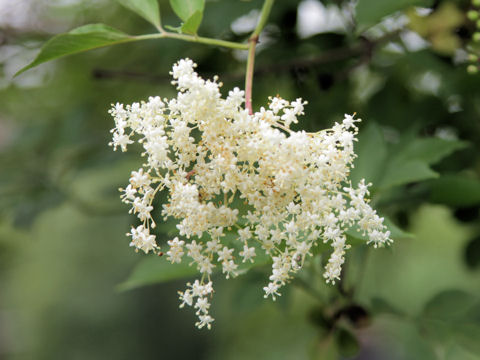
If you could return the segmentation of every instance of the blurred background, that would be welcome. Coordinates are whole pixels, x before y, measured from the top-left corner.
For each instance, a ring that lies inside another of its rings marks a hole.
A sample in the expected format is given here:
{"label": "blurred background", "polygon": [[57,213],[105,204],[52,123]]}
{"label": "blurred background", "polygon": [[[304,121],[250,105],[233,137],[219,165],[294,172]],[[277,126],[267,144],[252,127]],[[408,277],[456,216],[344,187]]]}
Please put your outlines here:
{"label": "blurred background", "polygon": [[[138,153],[114,153],[108,145],[114,121],[107,113],[111,103],[140,101],[152,95],[175,97],[168,73],[175,61],[186,56],[198,63],[198,72],[205,77],[220,76],[225,93],[235,86],[243,88],[246,53],[172,40],[153,40],[105,48],[46,63],[14,78],[14,73],[31,61],[43,43],[54,35],[88,23],[106,23],[133,35],[154,32],[151,25],[112,0],[0,0],[0,359],[377,359],[480,359],[480,75],[470,74],[465,69],[476,61],[470,56],[475,23],[465,15],[474,8],[469,1],[361,0],[356,2],[337,0],[277,1],[258,48],[253,93],[254,110],[266,105],[268,96],[307,100],[306,114],[296,128],[314,131],[329,127],[347,112],[362,118],[353,180],[364,178],[374,183],[372,204],[398,228],[394,244],[388,249],[371,249],[353,238],[354,247],[349,251],[342,284],[326,286],[317,270],[325,259],[321,253],[276,302],[263,299],[262,288],[267,281],[269,266],[256,268],[232,281],[215,277],[216,291],[211,311],[216,320],[211,331],[195,329],[193,311],[178,309],[177,290],[184,288],[185,277],[159,283],[164,259],[137,254],[128,247],[127,231],[135,220],[120,201],[118,188],[126,184],[130,171],[142,164]],[[262,1],[208,0],[199,34],[242,42],[254,28]],[[163,23],[176,26],[180,23],[166,0],[159,0]],[[170,223],[159,226],[157,235],[164,243],[176,230]]]}

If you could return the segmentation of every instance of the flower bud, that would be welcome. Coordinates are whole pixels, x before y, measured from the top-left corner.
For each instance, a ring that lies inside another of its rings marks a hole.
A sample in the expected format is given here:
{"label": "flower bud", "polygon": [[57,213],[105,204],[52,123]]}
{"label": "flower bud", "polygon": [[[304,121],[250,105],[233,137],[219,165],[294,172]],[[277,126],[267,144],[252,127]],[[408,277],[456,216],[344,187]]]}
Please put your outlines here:
{"label": "flower bud", "polygon": [[478,11],[474,10],[471,10],[467,12],[467,16],[471,21],[475,21],[479,18],[479,14]]}
{"label": "flower bud", "polygon": [[467,68],[467,72],[470,74],[476,74],[478,71],[478,67],[475,65],[469,65]]}

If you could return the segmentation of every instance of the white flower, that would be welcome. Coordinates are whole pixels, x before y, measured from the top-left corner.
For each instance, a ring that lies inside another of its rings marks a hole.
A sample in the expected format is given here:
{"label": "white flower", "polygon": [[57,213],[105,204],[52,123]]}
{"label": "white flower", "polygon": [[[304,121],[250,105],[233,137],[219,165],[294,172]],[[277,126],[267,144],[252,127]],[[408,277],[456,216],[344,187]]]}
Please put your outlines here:
{"label": "white flower", "polygon": [[249,260],[250,260],[252,264],[254,261],[255,253],[255,249],[254,247],[250,247],[250,248],[245,244],[243,249],[244,250],[239,253],[243,258],[242,262],[245,262]]}
{"label": "white flower", "polygon": [[199,319],[200,321],[195,324],[199,329],[203,328],[205,325],[209,330],[211,327],[211,322],[215,321],[214,320],[210,315],[199,315]]}
{"label": "white flower", "polygon": [[155,241],[155,235],[151,235],[148,230],[142,224],[136,228],[132,228],[130,233],[126,234],[132,237],[132,242],[131,240],[130,246],[134,247],[147,253],[150,251],[154,251],[159,248]]}
{"label": "white flower", "polygon": [[170,249],[171,250],[167,251],[167,259],[173,263],[181,263],[182,259],[182,257],[184,254],[183,250],[183,246],[185,243],[184,241],[180,241],[177,236],[172,240],[167,241],[167,242],[170,247]]}
{"label": "white flower", "polygon": [[[333,248],[324,271],[325,281],[333,283],[340,279],[345,253],[350,247],[346,240],[345,232],[355,225],[375,248],[391,243],[390,234],[379,215],[369,204],[369,185],[362,180],[355,188],[349,181],[348,177],[356,156],[354,149],[358,130],[354,116],[346,114],[343,122],[333,124],[332,128],[313,133],[291,130],[290,125],[298,122],[299,116],[303,115],[306,102],[299,98],[290,102],[278,96],[271,98],[268,106],[251,115],[242,106],[245,93],[236,87],[223,99],[217,79],[203,80],[195,71],[196,65],[188,58],[174,64],[171,74],[178,93],[172,100],[151,97],[146,101],[129,105],[115,104],[110,111],[115,121],[110,146],[125,151],[135,140],[142,146],[145,162],[139,170],[132,171],[128,186],[121,190],[121,198],[142,223],[128,234],[132,237],[130,245],[147,253],[159,250],[154,237],[148,230],[156,226],[152,215],[157,194],[163,192],[167,199],[161,206],[161,217],[174,219],[179,233],[185,240],[176,237],[168,242],[167,260],[173,263],[189,261],[202,276],[180,294],[181,306],[193,306],[199,319],[196,326],[210,328],[213,319],[208,313],[213,289],[210,276],[220,267],[227,278],[237,276],[238,261],[255,263],[260,250],[272,259],[270,281],[264,289],[266,297],[275,298],[311,255],[310,249],[322,241]],[[192,260],[184,260],[185,253]],[[254,240],[259,248],[251,246]]]}
{"label": "white flower", "polygon": [[271,296],[274,301],[276,298],[276,296],[280,296],[281,294],[280,295],[277,291],[279,287],[277,284],[273,283],[269,283],[268,286],[267,286],[262,289],[266,292],[265,293],[264,297],[266,298],[269,296]]}

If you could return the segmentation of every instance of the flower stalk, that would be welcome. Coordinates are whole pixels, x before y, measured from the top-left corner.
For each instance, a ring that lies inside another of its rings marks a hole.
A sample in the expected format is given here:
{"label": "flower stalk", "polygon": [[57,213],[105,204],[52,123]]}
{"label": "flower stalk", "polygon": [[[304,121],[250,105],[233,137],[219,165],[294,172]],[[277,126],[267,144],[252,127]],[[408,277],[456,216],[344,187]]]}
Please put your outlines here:
{"label": "flower stalk", "polygon": [[258,23],[256,27],[253,32],[249,38],[248,43],[248,53],[246,73],[245,82],[245,106],[251,116],[253,114],[252,101],[252,89],[254,69],[255,52],[257,43],[258,43],[259,36],[266,24],[272,8],[274,0],[265,0],[263,5]]}

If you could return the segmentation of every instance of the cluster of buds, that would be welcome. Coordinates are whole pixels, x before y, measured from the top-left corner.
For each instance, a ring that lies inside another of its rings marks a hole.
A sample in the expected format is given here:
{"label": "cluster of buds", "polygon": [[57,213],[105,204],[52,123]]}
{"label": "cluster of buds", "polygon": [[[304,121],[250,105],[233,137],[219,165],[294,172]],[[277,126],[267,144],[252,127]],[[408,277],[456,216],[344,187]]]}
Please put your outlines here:
{"label": "cluster of buds", "polygon": [[213,319],[208,313],[212,292],[212,274],[219,269],[228,278],[237,276],[242,269],[267,256],[272,264],[272,272],[264,289],[266,298],[280,296],[280,290],[304,264],[318,243],[330,244],[332,252],[325,266],[324,277],[329,284],[339,280],[348,245],[346,231],[355,226],[376,247],[391,243],[390,233],[368,201],[368,185],[363,181],[353,186],[348,178],[355,157],[354,144],[358,130],[356,123],[360,121],[349,115],[329,129],[313,133],[295,131],[290,128],[304,112],[305,102],[300,99],[290,102],[278,97],[271,98],[268,106],[251,115],[243,108],[244,92],[236,88],[222,99],[218,79],[204,80],[193,70],[196,66],[190,59],[176,62],[171,73],[179,95],[172,100],[150,97],[148,101],[125,106],[117,104],[109,111],[116,121],[111,146],[124,152],[135,138],[144,150],[145,163],[142,168],[132,172],[128,186],[122,190],[121,200],[131,207],[130,213],[136,214],[142,225],[131,229],[131,246],[146,253],[161,251],[151,231],[156,225],[152,215],[155,196],[163,190],[169,199],[162,205],[161,214],[164,220],[171,217],[177,220],[178,237],[168,241],[167,260],[176,263],[187,261],[198,269],[200,278],[180,293],[181,307],[188,305],[194,307],[199,318],[197,326],[210,328]]}
{"label": "cluster of buds", "polygon": [[479,53],[477,44],[480,43],[480,10],[479,12],[480,4],[480,0],[472,0],[472,8],[467,13],[467,18],[471,21],[475,23],[475,31],[472,36],[473,44],[469,47],[469,51],[468,60],[470,64],[466,67],[469,74],[476,74],[479,70]]}

